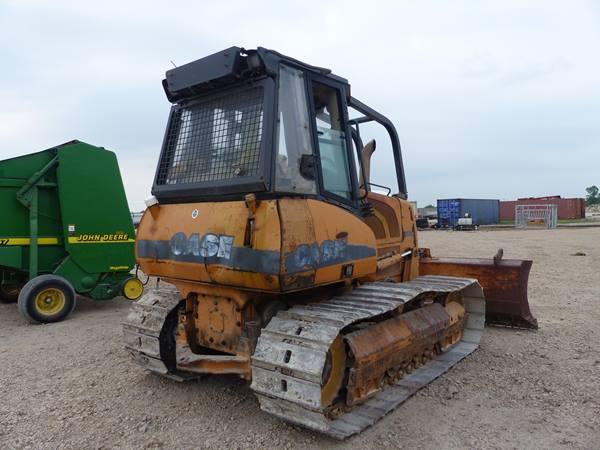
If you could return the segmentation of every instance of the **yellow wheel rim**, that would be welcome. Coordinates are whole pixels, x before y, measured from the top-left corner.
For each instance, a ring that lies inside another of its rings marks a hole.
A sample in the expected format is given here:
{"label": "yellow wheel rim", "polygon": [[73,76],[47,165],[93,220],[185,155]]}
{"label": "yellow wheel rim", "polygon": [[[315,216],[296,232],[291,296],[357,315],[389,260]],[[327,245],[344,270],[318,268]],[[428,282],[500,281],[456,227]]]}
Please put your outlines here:
{"label": "yellow wheel rim", "polygon": [[321,402],[323,406],[329,406],[334,400],[342,385],[343,381],[346,364],[346,354],[343,339],[339,335],[331,345],[329,349],[329,368],[327,376],[327,380],[325,380],[321,389]]}
{"label": "yellow wheel rim", "polygon": [[48,288],[39,292],[35,298],[35,305],[36,309],[40,314],[49,316],[58,313],[64,308],[66,301],[65,294],[61,290],[54,288]]}
{"label": "yellow wheel rim", "polygon": [[143,291],[143,285],[141,281],[137,278],[131,278],[126,280],[123,286],[123,294],[127,299],[132,300],[136,300],[142,295]]}

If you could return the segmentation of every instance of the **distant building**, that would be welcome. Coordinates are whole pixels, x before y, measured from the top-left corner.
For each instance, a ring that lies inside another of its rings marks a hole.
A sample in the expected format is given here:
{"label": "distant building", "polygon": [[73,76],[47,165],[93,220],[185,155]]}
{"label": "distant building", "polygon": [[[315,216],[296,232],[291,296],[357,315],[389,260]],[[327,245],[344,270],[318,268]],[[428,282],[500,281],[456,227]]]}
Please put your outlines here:
{"label": "distant building", "polygon": [[428,205],[422,208],[418,208],[418,212],[417,216],[420,218],[437,218],[437,207],[432,205]]}

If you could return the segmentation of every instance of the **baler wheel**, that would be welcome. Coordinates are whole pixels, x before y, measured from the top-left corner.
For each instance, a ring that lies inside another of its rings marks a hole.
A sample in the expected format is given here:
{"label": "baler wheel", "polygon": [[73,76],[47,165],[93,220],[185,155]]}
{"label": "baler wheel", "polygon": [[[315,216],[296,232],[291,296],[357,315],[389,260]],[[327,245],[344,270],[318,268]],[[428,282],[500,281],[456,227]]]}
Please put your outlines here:
{"label": "baler wheel", "polygon": [[71,313],[75,306],[76,295],[75,291],[69,282],[63,278],[55,275],[47,274],[33,278],[25,284],[18,296],[18,306],[21,313],[30,323],[48,323],[60,321],[64,319]]}
{"label": "baler wheel", "polygon": [[142,282],[136,277],[132,277],[127,279],[122,283],[121,288],[121,293],[126,299],[134,301],[139,299],[142,295],[144,291],[144,286]]}

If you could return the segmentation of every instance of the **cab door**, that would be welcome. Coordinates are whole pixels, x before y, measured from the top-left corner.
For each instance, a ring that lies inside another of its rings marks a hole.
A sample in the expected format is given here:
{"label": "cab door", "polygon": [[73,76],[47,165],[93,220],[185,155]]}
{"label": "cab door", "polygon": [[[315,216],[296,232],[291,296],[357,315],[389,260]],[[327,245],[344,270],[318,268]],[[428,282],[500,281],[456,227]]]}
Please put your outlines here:
{"label": "cab door", "polygon": [[355,161],[351,153],[352,148],[349,131],[345,90],[344,85],[314,76],[309,78],[309,95],[312,108],[313,130],[317,159],[320,194],[329,201],[356,210],[358,209],[357,183]]}

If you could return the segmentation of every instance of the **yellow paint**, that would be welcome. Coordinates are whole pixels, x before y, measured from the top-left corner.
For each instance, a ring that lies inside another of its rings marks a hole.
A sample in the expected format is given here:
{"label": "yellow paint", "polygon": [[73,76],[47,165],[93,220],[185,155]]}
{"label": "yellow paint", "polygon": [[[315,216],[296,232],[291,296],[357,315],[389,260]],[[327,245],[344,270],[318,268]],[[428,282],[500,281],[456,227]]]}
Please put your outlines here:
{"label": "yellow paint", "polygon": [[279,250],[281,246],[280,223],[277,208],[277,202],[273,201],[263,201],[259,203],[255,213],[255,236],[253,244],[254,248],[262,250]]}
{"label": "yellow paint", "polygon": [[[314,224],[315,220],[308,205],[309,201],[301,199],[281,199],[279,202],[279,216],[281,224],[281,249],[282,259],[280,262],[280,270],[282,274],[289,271],[285,266],[285,256],[293,252],[301,245],[306,244],[311,245],[316,243],[317,239],[315,235]],[[302,275],[309,276],[314,274],[314,269],[307,269],[307,272]]]}
{"label": "yellow paint", "polygon": [[[5,246],[27,246],[31,244],[31,238],[6,238],[0,237],[0,247]],[[52,237],[42,237],[37,239],[38,245],[57,245],[59,242],[58,238]]]}
{"label": "yellow paint", "polygon": [[[327,240],[344,239],[348,245],[357,245],[371,248],[375,250],[377,246],[377,242],[369,226],[358,217],[350,212],[331,204],[314,200],[306,200],[307,204],[313,219],[315,241],[320,245]],[[346,261],[338,264],[317,268],[315,276],[315,284],[324,284],[343,280],[342,267],[348,264],[353,264],[353,278],[364,277],[376,271],[376,255],[358,260]]]}
{"label": "yellow paint", "polygon": [[[277,251],[281,254],[279,274],[260,273],[249,268],[244,271],[228,264],[176,261],[172,259],[163,261],[151,257],[137,258],[142,270],[147,274],[178,280],[269,292],[277,292],[303,289],[347,280],[342,273],[343,266],[353,264],[352,278],[377,279],[382,276],[399,281],[415,278],[418,270],[418,257],[410,258],[410,265],[401,261],[381,274],[376,271],[378,257],[374,256],[306,270],[300,274],[287,275],[286,257],[300,246],[321,246],[325,241],[342,240],[348,245],[354,245],[381,251],[399,253],[415,248],[416,241],[414,219],[410,212],[410,204],[402,199],[370,193],[376,199],[391,208],[398,222],[400,236],[391,237],[389,233],[390,227],[385,223],[386,236],[382,239],[375,239],[374,233],[361,217],[330,203],[311,199],[287,198],[276,200],[259,200],[253,212],[248,209],[244,201],[211,202],[159,205],[160,214],[145,214],[138,229],[137,239],[167,242],[177,233],[182,233],[189,237],[194,234],[201,237],[209,233],[220,236],[232,236],[234,248],[261,251]],[[250,244],[245,242],[246,230],[250,219],[254,219]],[[412,231],[413,235],[404,236],[404,231]],[[380,220],[385,220],[385,215],[379,214]]]}
{"label": "yellow paint", "polygon": [[[91,235],[87,235],[75,236],[68,237],[68,244],[104,244],[127,243],[134,243],[136,239],[131,239],[126,235],[104,234],[95,234]],[[89,236],[94,238],[90,239],[85,238]],[[124,235],[124,238],[120,237]]]}
{"label": "yellow paint", "polygon": [[[412,213],[412,207],[408,201],[395,197],[391,197],[371,192],[367,196],[384,204],[391,208],[398,223],[400,235],[396,238],[389,235],[389,227],[383,214],[379,214],[375,210],[375,215],[382,221],[386,235],[384,238],[377,240],[378,255],[381,256],[389,253],[398,254],[402,254],[409,250],[417,248],[417,237],[416,222]],[[368,279],[372,281],[379,279],[392,279],[396,281],[408,281],[418,276],[418,263],[419,259],[416,255],[411,258],[404,259],[398,263],[383,270],[372,274]]]}
{"label": "yellow paint", "polygon": [[331,359],[331,368],[328,379],[324,384],[321,391],[321,405],[329,406],[334,400],[338,392],[342,385],[346,366],[346,356],[344,342],[340,334],[334,341],[329,348]]}
{"label": "yellow paint", "polygon": [[137,278],[131,278],[126,280],[123,286],[123,294],[127,299],[132,300],[137,300],[142,294],[144,289],[141,281]]}
{"label": "yellow paint", "polygon": [[[136,259],[145,274],[159,277],[165,282],[175,285],[182,299],[186,299],[184,317],[179,319],[188,338],[198,345],[249,358],[250,350],[246,340],[241,338],[241,331],[247,322],[255,320],[269,302],[277,302],[293,291],[305,291],[308,297],[314,287],[348,282],[355,278],[364,281],[385,278],[399,282],[415,275],[414,265],[400,262],[387,269],[385,273],[377,272],[377,252],[384,249],[398,253],[414,248],[416,236],[404,235],[403,231],[415,230],[409,203],[397,198],[382,196],[381,202],[393,210],[377,216],[384,223],[385,237],[377,241],[372,230],[362,217],[338,206],[318,200],[297,198],[283,198],[276,200],[257,200],[255,209],[248,209],[244,201],[227,201],[155,205],[150,213],[143,216],[137,232],[138,240],[156,241],[162,245],[169,244],[172,253],[163,261],[150,252],[147,257]],[[243,260],[228,261],[222,256],[209,262],[199,257],[203,248],[198,243],[208,235],[233,238],[232,249],[240,254],[263,251],[276,252],[280,255],[280,265],[273,267],[273,273],[259,273],[259,267],[248,266],[243,270],[235,264]],[[341,241],[340,245],[349,245],[372,249],[372,256],[328,265],[321,252],[325,241]],[[331,403],[339,389],[344,373],[344,350],[339,341],[333,348],[333,364],[331,376],[324,383],[322,395],[325,404]],[[288,273],[286,258],[301,246],[308,247],[309,251],[318,254],[306,267],[293,267],[301,273]],[[186,246],[194,235],[196,247],[175,247],[169,242],[178,233],[184,234]],[[393,213],[398,223],[399,236],[390,236],[391,227],[386,221]],[[217,365],[205,366],[206,373],[218,373],[230,369]],[[352,264],[353,271],[350,277],[344,277],[343,266]],[[231,368],[250,377],[249,366]],[[195,262],[178,260],[179,255],[194,256]]]}
{"label": "yellow paint", "polygon": [[66,301],[64,293],[60,290],[55,288],[50,288],[40,291],[35,298],[35,307],[37,312],[46,316],[51,316],[59,312],[64,308]]}
{"label": "yellow paint", "polygon": [[[176,232],[183,232],[187,237],[195,233],[201,236],[210,233],[233,237],[233,247],[244,247],[244,239],[249,213],[244,201],[160,205],[160,214],[148,214],[144,215],[138,229],[137,238],[141,240],[150,240],[169,241]],[[166,265],[164,261],[136,257],[143,272],[150,275],[197,282],[210,283],[226,286],[234,286],[265,291],[279,291],[279,276],[249,271],[245,272],[219,264],[202,264],[169,260]],[[260,200],[257,204],[254,214],[254,234],[250,248],[261,251],[281,251],[281,237],[277,200]],[[195,210],[199,212],[194,219],[191,213]]]}
{"label": "yellow paint", "polygon": [[389,224],[385,218],[385,216],[378,211],[377,210],[373,210],[373,215],[379,219],[383,227],[386,236],[390,236]]}

